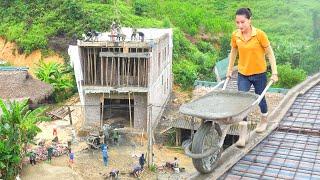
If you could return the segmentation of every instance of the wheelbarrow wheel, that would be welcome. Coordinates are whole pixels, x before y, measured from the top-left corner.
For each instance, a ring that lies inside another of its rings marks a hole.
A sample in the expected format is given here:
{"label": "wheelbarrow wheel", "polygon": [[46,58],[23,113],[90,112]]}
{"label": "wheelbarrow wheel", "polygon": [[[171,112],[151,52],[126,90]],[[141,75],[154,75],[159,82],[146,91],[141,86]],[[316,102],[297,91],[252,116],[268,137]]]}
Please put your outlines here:
{"label": "wheelbarrow wheel", "polygon": [[219,125],[218,124],[212,125],[212,122],[206,122],[201,125],[195,134],[192,142],[192,146],[191,149],[192,153],[199,154],[203,153],[213,148],[215,148],[215,150],[213,154],[207,157],[200,159],[192,159],[195,168],[201,173],[208,173],[212,171],[217,165],[217,163],[220,157],[221,157],[222,149],[223,148],[219,147],[219,143],[221,136],[221,129]]}

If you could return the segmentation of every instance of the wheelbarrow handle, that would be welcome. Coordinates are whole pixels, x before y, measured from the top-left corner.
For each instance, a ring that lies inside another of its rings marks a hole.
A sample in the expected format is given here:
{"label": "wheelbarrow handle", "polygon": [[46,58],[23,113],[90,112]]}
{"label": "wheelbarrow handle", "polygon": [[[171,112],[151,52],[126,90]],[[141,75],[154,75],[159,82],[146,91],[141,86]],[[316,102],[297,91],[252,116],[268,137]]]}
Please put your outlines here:
{"label": "wheelbarrow handle", "polygon": [[221,87],[221,85],[226,81],[224,80],[218,83],[218,84],[213,87],[213,89],[219,89],[217,88]]}
{"label": "wheelbarrow handle", "polygon": [[260,102],[264,97],[267,91],[273,83],[275,81],[271,80],[270,80],[265,88],[261,94],[262,95],[259,95],[258,99],[252,103],[252,106],[254,106],[259,103],[260,103]]}
{"label": "wheelbarrow handle", "polygon": [[230,77],[227,77],[224,83],[222,90],[225,90],[230,79]]}

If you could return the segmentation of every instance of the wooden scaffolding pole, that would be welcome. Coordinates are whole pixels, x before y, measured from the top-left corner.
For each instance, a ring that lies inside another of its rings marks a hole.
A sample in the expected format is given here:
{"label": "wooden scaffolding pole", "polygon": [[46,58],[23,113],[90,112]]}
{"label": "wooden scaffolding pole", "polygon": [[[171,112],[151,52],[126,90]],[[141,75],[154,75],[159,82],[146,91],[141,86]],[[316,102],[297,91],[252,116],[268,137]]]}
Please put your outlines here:
{"label": "wooden scaffolding pole", "polygon": [[125,83],[124,84],[125,80],[125,67],[124,58],[121,58],[122,64],[122,76],[121,80],[122,80],[121,84],[124,85]]}
{"label": "wooden scaffolding pole", "polygon": [[117,69],[118,73],[117,78],[118,82],[118,86],[120,86],[120,59],[118,56],[117,61],[118,59],[117,63],[118,61],[117,65]]}
{"label": "wooden scaffolding pole", "polygon": [[152,125],[151,121],[152,117],[152,105],[149,105],[148,107],[149,111],[149,115],[147,119],[147,128],[148,138],[147,155],[147,159],[148,167],[149,167],[153,164],[152,161],[153,148],[153,144],[152,139],[153,141],[152,134]]}
{"label": "wooden scaffolding pole", "polygon": [[148,87],[149,80],[150,66],[149,59],[147,59],[147,69],[146,74],[147,80],[146,84]]}
{"label": "wooden scaffolding pole", "polygon": [[140,84],[140,58],[138,58],[138,69],[137,67],[138,71],[137,69],[138,73],[138,88]]}
{"label": "wooden scaffolding pole", "polygon": [[136,78],[135,79],[136,75],[136,71],[135,60],[137,58],[133,58],[134,63],[133,68],[133,78],[134,76],[133,80],[133,84],[135,84]]}
{"label": "wooden scaffolding pole", "polygon": [[110,81],[110,86],[113,86],[113,67],[114,61],[114,57],[112,57],[112,59],[110,60],[112,60],[111,64],[111,68]]}
{"label": "wooden scaffolding pole", "polygon": [[86,59],[84,53],[85,55],[85,48],[81,48],[80,51],[81,49],[81,58],[83,61],[83,69],[82,67],[83,72],[82,70],[84,80],[84,84],[86,84],[86,78],[87,80],[86,75],[86,67],[87,69],[86,64]]}
{"label": "wooden scaffolding pole", "polygon": [[101,100],[101,109],[100,120],[100,124],[101,130],[103,128],[103,124],[104,110],[104,97],[105,99],[104,92]]}
{"label": "wooden scaffolding pole", "polygon": [[129,77],[130,73],[129,75],[130,71],[130,58],[127,58],[127,86],[129,86]]}
{"label": "wooden scaffolding pole", "polygon": [[106,70],[105,77],[106,85],[109,86],[108,83],[108,63],[109,59],[107,56],[106,61]]}
{"label": "wooden scaffolding pole", "polygon": [[91,84],[95,83],[94,82],[94,75],[93,72],[94,74],[93,70],[94,72],[93,66],[93,62],[94,64],[93,59],[93,49],[94,48],[90,49],[90,70],[91,80]]}
{"label": "wooden scaffolding pole", "polygon": [[144,67],[143,80],[144,80],[143,82],[144,86],[146,86],[147,72],[147,68],[146,70],[147,67],[146,62],[147,64],[146,59],[144,59]]}
{"label": "wooden scaffolding pole", "polygon": [[100,81],[102,86],[104,85],[103,80],[103,76],[104,78],[103,73],[104,75],[103,66],[103,57],[100,58],[100,62],[101,72],[100,73],[101,77]]}
{"label": "wooden scaffolding pole", "polygon": [[87,64],[86,62],[87,65],[85,70],[86,72],[87,79],[87,83],[90,84],[90,76],[89,72],[90,64],[90,48],[87,48]]}
{"label": "wooden scaffolding pole", "polygon": [[97,82],[97,63],[96,52],[96,48],[94,48],[94,69],[93,67],[94,71],[94,83],[96,86]]}
{"label": "wooden scaffolding pole", "polygon": [[88,70],[89,80],[89,84],[92,84],[91,79],[91,74],[92,76],[91,71],[91,48],[88,48],[88,56],[89,54],[88,62],[88,67],[89,65]]}
{"label": "wooden scaffolding pole", "polygon": [[132,121],[131,108],[131,103],[130,99],[131,101],[130,96],[130,91],[128,92],[129,104],[129,115],[130,123],[130,127],[131,129],[133,124]]}

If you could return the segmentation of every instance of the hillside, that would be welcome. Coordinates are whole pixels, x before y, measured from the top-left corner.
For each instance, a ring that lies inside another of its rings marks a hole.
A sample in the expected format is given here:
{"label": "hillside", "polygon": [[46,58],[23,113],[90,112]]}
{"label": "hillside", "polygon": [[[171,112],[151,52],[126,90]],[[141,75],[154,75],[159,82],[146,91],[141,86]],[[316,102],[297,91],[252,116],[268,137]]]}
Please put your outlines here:
{"label": "hillside", "polygon": [[49,55],[52,50],[61,54],[65,54],[68,41],[72,35],[76,34],[79,36],[87,30],[92,29],[99,31],[106,31],[113,20],[119,20],[123,26],[138,27],[174,27],[174,73],[176,82],[184,87],[192,85],[195,79],[215,81],[212,71],[215,62],[226,57],[228,52],[231,32],[235,30],[234,15],[237,8],[242,7],[250,7],[253,12],[253,24],[267,33],[275,50],[278,64],[290,63],[293,68],[302,68],[310,74],[319,71],[320,63],[318,59],[320,55],[319,39],[320,35],[320,2],[316,0],[301,1],[297,0],[240,1],[198,0],[188,0],[184,1],[174,0],[127,0],[123,1],[109,0],[44,0],[24,1],[18,0],[12,1],[6,0],[1,2],[0,13],[0,36],[17,43],[19,47],[19,52],[30,53],[36,49],[40,49]]}

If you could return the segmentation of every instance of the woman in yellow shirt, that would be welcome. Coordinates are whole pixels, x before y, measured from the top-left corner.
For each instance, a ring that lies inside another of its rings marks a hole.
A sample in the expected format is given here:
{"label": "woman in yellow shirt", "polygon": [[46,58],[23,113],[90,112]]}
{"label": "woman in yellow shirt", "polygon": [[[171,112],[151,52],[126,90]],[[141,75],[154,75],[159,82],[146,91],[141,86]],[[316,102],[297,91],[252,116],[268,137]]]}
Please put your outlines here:
{"label": "woman in yellow shirt", "polygon": [[[267,66],[265,56],[267,56],[269,60],[271,66],[272,72],[271,80],[277,83],[278,79],[277,70],[275,57],[269,41],[267,35],[261,30],[252,26],[251,21],[252,14],[250,8],[241,8],[237,10],[235,19],[236,21],[237,30],[232,33],[231,44],[231,48],[229,64],[227,75],[227,77],[231,77],[234,63],[238,54],[239,54],[238,67],[238,91],[249,91],[252,84],[255,90],[255,93],[260,95],[266,87],[267,82],[267,78],[266,74]],[[265,131],[267,124],[267,117],[268,111],[267,104],[265,98],[263,98],[259,105],[262,115],[261,121],[258,125],[256,129],[258,133]],[[240,137],[237,146],[244,147],[247,137],[247,122],[243,120],[240,124]]]}

